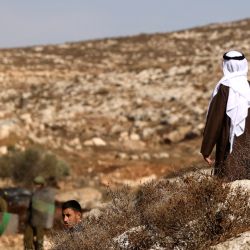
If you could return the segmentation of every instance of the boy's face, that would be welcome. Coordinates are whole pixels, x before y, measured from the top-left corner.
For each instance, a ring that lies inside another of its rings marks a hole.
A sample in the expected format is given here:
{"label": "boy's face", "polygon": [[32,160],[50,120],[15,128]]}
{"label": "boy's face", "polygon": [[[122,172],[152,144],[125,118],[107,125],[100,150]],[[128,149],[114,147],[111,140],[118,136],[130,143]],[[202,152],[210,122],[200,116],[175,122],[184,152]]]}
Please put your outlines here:
{"label": "boy's face", "polygon": [[62,215],[64,226],[68,228],[74,227],[76,224],[80,222],[81,218],[81,214],[80,212],[75,210],[71,208],[67,208],[62,211]]}

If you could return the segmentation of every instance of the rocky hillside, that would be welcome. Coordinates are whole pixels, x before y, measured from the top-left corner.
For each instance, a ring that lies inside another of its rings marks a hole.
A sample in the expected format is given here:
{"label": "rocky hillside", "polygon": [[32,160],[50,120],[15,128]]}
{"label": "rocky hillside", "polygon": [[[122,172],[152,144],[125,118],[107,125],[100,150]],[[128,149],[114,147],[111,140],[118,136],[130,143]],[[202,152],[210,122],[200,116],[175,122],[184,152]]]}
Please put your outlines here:
{"label": "rocky hillside", "polygon": [[31,144],[38,144],[58,154],[73,165],[73,174],[83,181],[88,178],[100,184],[121,183],[125,180],[130,183],[171,173],[177,170],[195,166],[202,166],[199,151],[200,142],[208,101],[213,87],[221,76],[220,62],[222,54],[227,50],[234,49],[243,51],[248,59],[250,56],[250,19],[231,23],[217,24],[176,32],[107,39],[63,44],[0,50],[0,80],[1,88],[0,99],[1,103],[0,116],[0,150],[2,154],[6,153],[7,146],[14,144],[22,148]]}

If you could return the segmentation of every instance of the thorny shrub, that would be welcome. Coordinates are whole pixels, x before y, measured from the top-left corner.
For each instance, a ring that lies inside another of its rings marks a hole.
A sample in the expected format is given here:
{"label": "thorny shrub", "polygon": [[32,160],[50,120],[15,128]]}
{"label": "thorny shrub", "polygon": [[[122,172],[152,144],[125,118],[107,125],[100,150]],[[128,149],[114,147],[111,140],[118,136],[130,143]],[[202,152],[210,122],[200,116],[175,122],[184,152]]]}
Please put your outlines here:
{"label": "thorny shrub", "polygon": [[141,186],[135,190],[128,187],[113,192],[110,191],[111,202],[101,211],[101,215],[96,217],[86,217],[83,221],[83,230],[69,239],[68,236],[63,236],[63,232],[57,232],[51,236],[51,242],[55,249],[59,249],[62,245],[66,247],[65,249],[84,249],[88,250],[107,249],[128,249],[132,250],[141,249],[197,249],[207,249],[211,246],[227,239],[249,229],[250,225],[249,195],[239,188],[231,190],[229,185],[214,177],[201,174],[197,176],[197,174],[171,180],[163,179],[151,182]]}

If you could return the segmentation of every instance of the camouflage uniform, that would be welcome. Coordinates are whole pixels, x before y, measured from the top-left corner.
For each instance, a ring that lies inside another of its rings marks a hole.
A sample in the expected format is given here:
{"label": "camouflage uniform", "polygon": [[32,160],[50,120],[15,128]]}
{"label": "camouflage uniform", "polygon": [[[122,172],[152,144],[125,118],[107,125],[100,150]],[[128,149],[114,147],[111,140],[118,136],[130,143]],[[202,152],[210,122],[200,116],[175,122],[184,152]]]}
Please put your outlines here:
{"label": "camouflage uniform", "polygon": [[6,226],[7,224],[5,219],[3,219],[7,217],[3,216],[8,214],[6,214],[7,210],[7,203],[3,197],[0,197],[0,213],[1,217],[0,224],[0,234],[1,236],[4,232],[6,228]]}
{"label": "camouflage uniform", "polygon": [[[24,246],[25,250],[43,250],[43,242],[45,231],[45,229],[50,229],[53,225],[55,206],[54,201],[55,191],[51,188],[45,187],[41,187],[33,193],[31,200],[30,206],[29,210],[28,223],[25,230],[24,237]],[[36,182],[36,178],[34,183],[43,185],[46,183],[41,178],[41,182]]]}
{"label": "camouflage uniform", "polygon": [[0,197],[0,212],[7,212],[7,203],[3,197]]}
{"label": "camouflage uniform", "polygon": [[44,232],[44,228],[42,227],[33,227],[30,223],[26,226],[24,236],[24,249],[27,250],[43,250],[43,244]]}

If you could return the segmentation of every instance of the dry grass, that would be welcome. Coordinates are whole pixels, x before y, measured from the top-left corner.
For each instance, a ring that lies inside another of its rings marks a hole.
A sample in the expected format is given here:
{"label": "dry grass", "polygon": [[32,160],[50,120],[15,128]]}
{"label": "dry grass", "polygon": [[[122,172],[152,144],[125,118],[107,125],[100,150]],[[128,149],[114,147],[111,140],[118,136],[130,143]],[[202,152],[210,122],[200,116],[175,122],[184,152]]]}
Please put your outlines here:
{"label": "dry grass", "polygon": [[248,195],[243,190],[238,189],[232,194],[228,185],[217,179],[205,175],[185,177],[171,181],[164,179],[148,183],[135,190],[125,187],[120,190],[109,192],[111,202],[102,212],[100,216],[96,217],[88,217],[82,222],[84,230],[71,236],[66,235],[62,232],[56,232],[51,238],[51,242],[54,247],[63,245],[68,249],[84,249],[93,250],[102,248],[103,249],[149,249],[156,245],[168,249],[206,249],[210,246],[236,235],[249,229],[250,223],[250,210],[248,206],[249,199]]}

